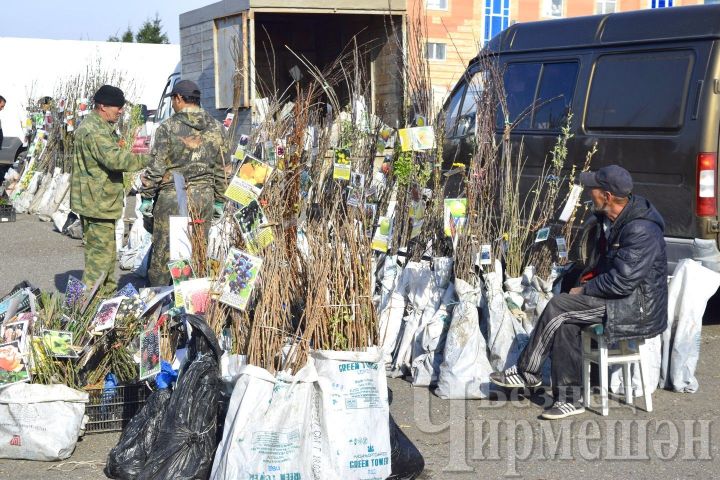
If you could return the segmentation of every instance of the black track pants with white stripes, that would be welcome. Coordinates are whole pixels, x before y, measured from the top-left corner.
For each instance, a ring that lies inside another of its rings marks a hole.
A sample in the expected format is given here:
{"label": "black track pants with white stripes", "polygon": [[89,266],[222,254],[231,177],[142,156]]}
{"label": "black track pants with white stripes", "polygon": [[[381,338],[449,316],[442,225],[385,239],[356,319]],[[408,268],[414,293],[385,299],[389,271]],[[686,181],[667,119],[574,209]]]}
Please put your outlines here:
{"label": "black track pants with white stripes", "polygon": [[548,354],[551,354],[553,395],[554,399],[578,405],[581,401],[582,348],[581,343],[581,329],[589,325],[602,322],[606,312],[605,300],[585,295],[572,295],[564,293],[552,298],[537,321],[528,344],[521,354],[518,364],[519,370],[539,378],[542,376],[541,371],[543,363]]}

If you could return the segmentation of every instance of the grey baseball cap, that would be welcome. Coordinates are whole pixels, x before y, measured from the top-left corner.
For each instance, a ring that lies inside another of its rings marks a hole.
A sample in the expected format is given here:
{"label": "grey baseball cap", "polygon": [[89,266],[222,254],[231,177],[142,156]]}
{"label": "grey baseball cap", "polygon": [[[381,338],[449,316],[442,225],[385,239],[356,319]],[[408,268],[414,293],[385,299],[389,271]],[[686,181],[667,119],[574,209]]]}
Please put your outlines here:
{"label": "grey baseball cap", "polygon": [[617,165],[611,165],[601,168],[595,172],[580,172],[579,179],[580,184],[586,187],[596,188],[600,188],[613,194],[620,197],[626,197],[631,194],[633,187],[633,182],[630,173],[625,169]]}
{"label": "grey baseball cap", "polygon": [[181,80],[175,84],[172,90],[171,95],[180,95],[183,97],[200,97],[201,93],[199,88],[197,84],[189,80]]}

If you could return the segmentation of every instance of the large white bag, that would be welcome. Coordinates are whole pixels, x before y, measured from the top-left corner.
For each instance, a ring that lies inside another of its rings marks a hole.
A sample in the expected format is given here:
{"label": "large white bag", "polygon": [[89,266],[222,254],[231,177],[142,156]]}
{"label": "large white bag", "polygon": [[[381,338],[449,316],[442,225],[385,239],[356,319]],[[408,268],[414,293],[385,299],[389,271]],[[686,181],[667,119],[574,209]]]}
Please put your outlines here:
{"label": "large white bag", "polygon": [[447,333],[450,325],[452,311],[456,302],[455,286],[451,283],[446,289],[440,304],[428,322],[424,325],[416,338],[417,344],[417,353],[412,364],[412,382],[414,386],[429,386],[437,384],[444,351]]}
{"label": "large white bag", "polygon": [[147,254],[152,241],[152,235],[145,230],[142,217],[135,219],[131,227],[127,244],[119,251],[119,265],[122,270],[137,270],[141,264],[143,259]]}
{"label": "large white bag", "polygon": [[432,303],[433,298],[438,296],[437,292],[438,288],[434,285],[433,273],[430,268],[429,262],[409,262],[403,272],[403,284],[407,286],[407,313],[403,319],[402,328],[399,333],[397,346],[393,355],[391,370],[399,375],[409,370],[412,359],[412,349],[417,330],[420,326],[420,321],[427,306]]}
{"label": "large white bag", "polygon": [[29,183],[27,188],[23,191],[17,193],[17,197],[13,201],[14,207],[17,213],[26,213],[44,178],[43,172],[34,172]]}
{"label": "large white bag", "polygon": [[433,285],[430,298],[420,318],[420,322],[413,341],[412,354],[413,363],[417,356],[426,353],[423,347],[423,336],[425,328],[433,318],[440,307],[453,274],[453,259],[450,257],[437,257],[433,259],[432,277],[433,275]]}
{"label": "large white bag", "polygon": [[449,399],[486,398],[489,394],[489,376],[492,371],[487,355],[487,346],[479,326],[478,306],[482,297],[482,289],[474,287],[460,279],[456,279],[455,287],[459,298],[459,303],[454,309],[451,323],[447,334],[444,352],[438,380],[438,387],[435,392],[440,398]]}
{"label": "large white bag", "polygon": [[386,307],[380,312],[378,322],[378,344],[382,347],[384,354],[384,360],[388,365],[392,363],[392,357],[395,350],[402,325],[402,321],[406,303],[404,294],[395,290],[391,295]]}
{"label": "large white bag", "polygon": [[61,169],[57,166],[51,175],[49,174],[44,178],[41,186],[34,198],[29,207],[28,212],[32,214],[37,214],[40,208],[50,202],[54,195],[58,180],[61,174]]}
{"label": "large white bag", "polygon": [[322,406],[321,425],[329,447],[324,457],[329,464],[322,479],[349,479],[366,480],[385,479],[391,475],[391,455],[388,393],[381,349],[371,348],[364,352],[328,351],[314,351],[312,355],[317,370],[320,401]]}
{"label": "large white bag", "polygon": [[512,315],[508,308],[502,286],[502,269],[498,260],[494,272],[486,273],[486,289],[488,301],[487,310],[489,359],[495,371],[502,371],[511,366],[516,365],[523,348],[528,342],[529,338],[521,323]]}
{"label": "large white bag", "polygon": [[63,229],[67,222],[70,212],[70,193],[69,189],[66,191],[64,196],[55,212],[51,215],[51,219],[55,227],[58,232],[63,233]]}
{"label": "large white bag", "polygon": [[384,261],[380,274],[380,280],[381,287],[380,297],[378,303],[377,311],[381,312],[386,308],[392,293],[394,292],[402,273],[402,267],[397,264],[397,255],[386,255]]}
{"label": "large white bag", "polygon": [[700,263],[690,259],[682,259],[677,265],[668,288],[668,326],[662,337],[663,347],[662,364],[659,383],[660,388],[671,388],[678,392],[695,393],[699,386],[695,375],[695,371],[699,357],[702,319],[708,300],[720,288],[720,274],[705,267]]}
{"label": "large white bag", "polygon": [[0,458],[52,461],[65,459],[71,456],[85,423],[85,405],[88,401],[88,394],[62,385],[47,385],[19,383],[0,389]]}
{"label": "large white bag", "polygon": [[317,374],[311,359],[294,377],[282,372],[274,376],[264,369],[250,365],[243,366],[231,397],[222,439],[217,449],[210,478],[214,480],[232,480],[240,478],[328,478],[322,475],[323,456],[319,414],[317,407],[315,385]]}
{"label": "large white bag", "polygon": [[208,244],[207,253],[208,257],[216,260],[223,261],[227,257],[231,244],[231,240],[234,230],[233,220],[229,215],[225,215],[218,220],[213,220],[210,228],[208,232]]}
{"label": "large white bag", "polygon": [[41,205],[38,209],[37,213],[41,221],[50,221],[52,215],[57,211],[60,204],[69,190],[70,184],[70,173],[64,173],[58,175],[54,180],[55,184],[53,189],[47,191]]}

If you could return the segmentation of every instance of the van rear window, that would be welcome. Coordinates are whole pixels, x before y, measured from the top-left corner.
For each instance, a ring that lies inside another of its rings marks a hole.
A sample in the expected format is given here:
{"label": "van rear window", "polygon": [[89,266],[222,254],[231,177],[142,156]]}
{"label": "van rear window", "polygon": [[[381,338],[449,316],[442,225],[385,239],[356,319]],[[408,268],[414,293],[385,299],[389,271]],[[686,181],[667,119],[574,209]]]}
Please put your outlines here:
{"label": "van rear window", "polygon": [[597,59],[591,82],[585,116],[585,125],[587,130],[661,131],[676,131],[682,127],[688,96],[691,74],[694,63],[694,52],[685,51],[645,52],[641,53],[602,55]]}

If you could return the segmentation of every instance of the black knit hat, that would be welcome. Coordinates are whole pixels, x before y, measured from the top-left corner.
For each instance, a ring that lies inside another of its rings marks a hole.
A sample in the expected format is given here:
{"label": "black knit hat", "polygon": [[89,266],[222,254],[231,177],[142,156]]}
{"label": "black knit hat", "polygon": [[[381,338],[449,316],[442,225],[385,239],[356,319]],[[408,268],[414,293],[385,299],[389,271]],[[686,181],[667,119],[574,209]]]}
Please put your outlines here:
{"label": "black knit hat", "polygon": [[95,104],[100,104],[108,106],[123,107],[126,102],[123,91],[116,87],[108,85],[102,85],[97,91],[94,96],[94,100]]}

